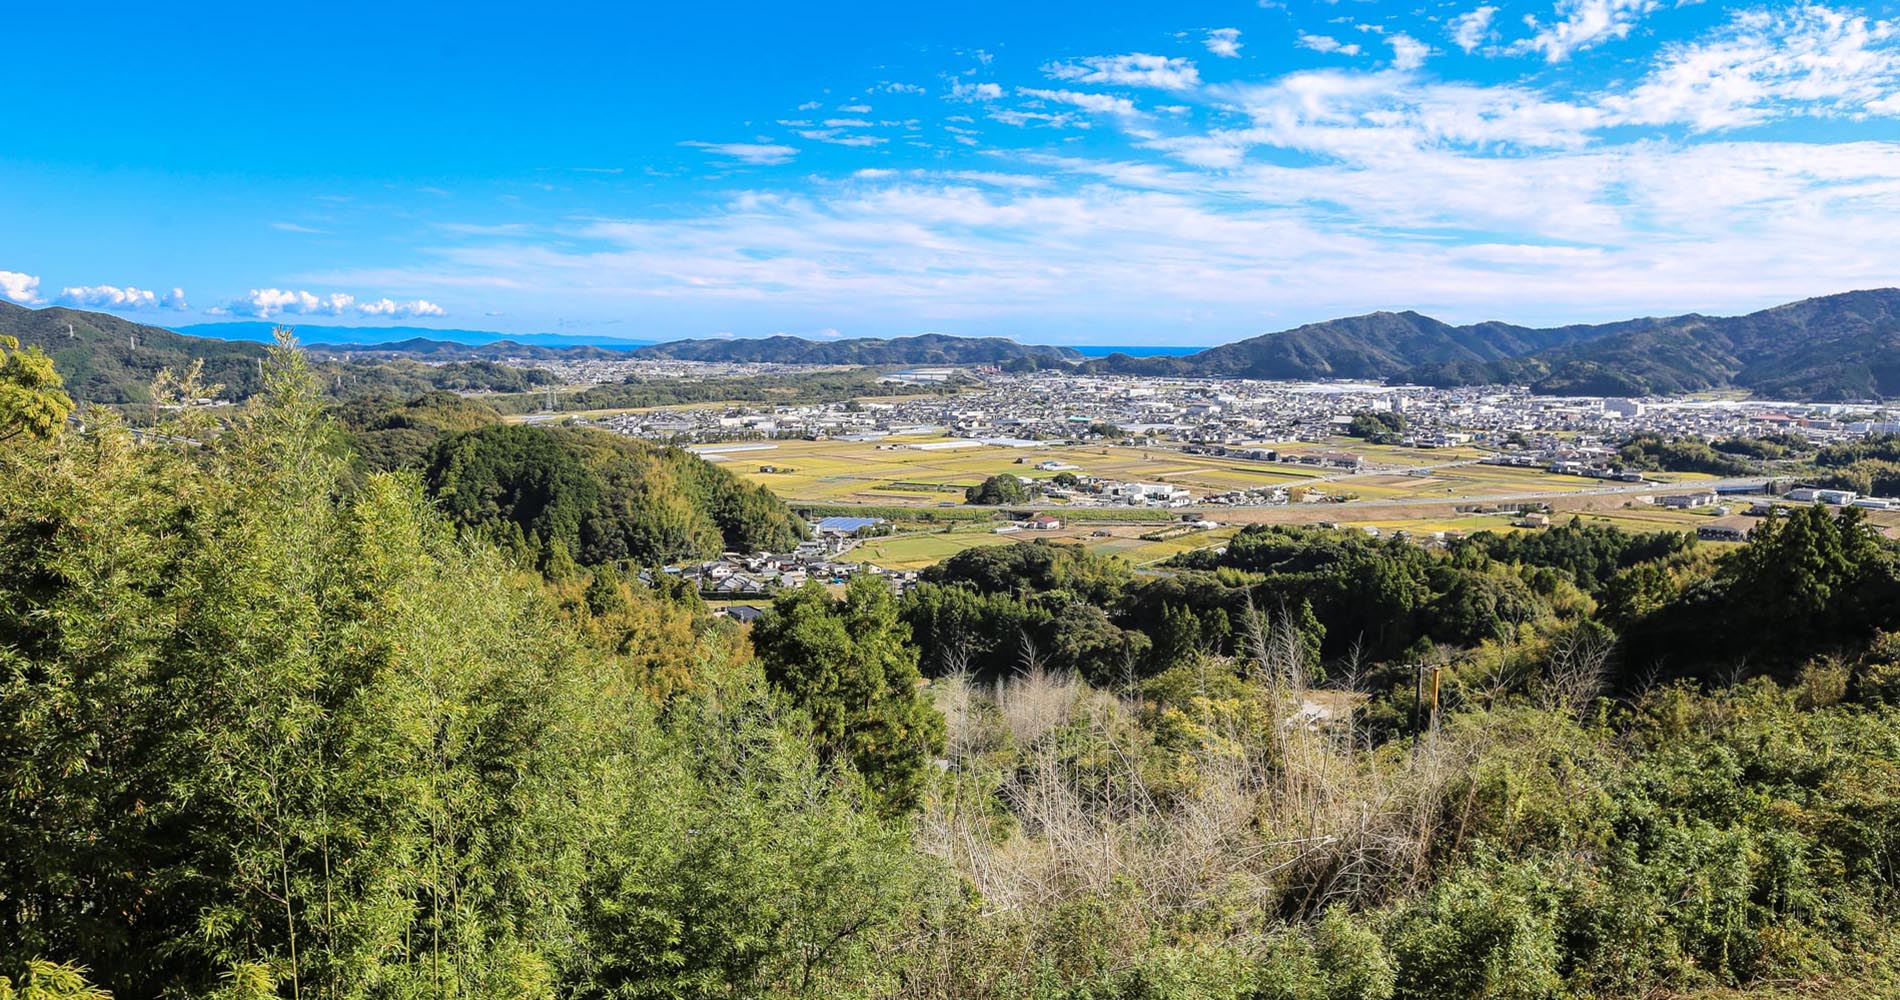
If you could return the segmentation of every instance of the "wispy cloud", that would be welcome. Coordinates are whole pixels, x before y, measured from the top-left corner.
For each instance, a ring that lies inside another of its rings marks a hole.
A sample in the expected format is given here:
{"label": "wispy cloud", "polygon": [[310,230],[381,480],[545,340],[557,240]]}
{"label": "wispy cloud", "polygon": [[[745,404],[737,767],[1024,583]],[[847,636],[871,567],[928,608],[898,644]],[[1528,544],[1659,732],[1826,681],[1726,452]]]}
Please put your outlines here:
{"label": "wispy cloud", "polygon": [[271,228],[286,232],[305,234],[325,234],[329,231],[287,221],[275,221],[270,224]]}
{"label": "wispy cloud", "polygon": [[1349,56],[1357,56],[1361,51],[1361,47],[1356,43],[1342,43],[1336,38],[1326,35],[1313,34],[1302,31],[1297,35],[1296,44],[1304,48],[1323,53],[1336,53]]}
{"label": "wispy cloud", "polygon": [[1755,9],[1738,12],[1708,39],[1664,46],[1653,70],[1630,93],[1608,97],[1605,103],[1621,121],[1637,124],[1685,124],[1699,131],[1737,128],[1787,116],[1851,116],[1900,113],[1900,25],[1812,5],[1790,9]]}
{"label": "wispy cloud", "polygon": [[1054,63],[1043,66],[1044,72],[1056,79],[1085,84],[1144,87],[1168,90],[1191,90],[1201,85],[1198,69],[1192,61],[1184,58],[1135,53],[1123,55],[1086,57],[1070,63]]}
{"label": "wispy cloud", "polygon": [[1132,101],[1126,98],[1111,95],[1062,89],[1058,90],[1031,88],[1017,88],[1018,95],[1044,101],[1074,106],[1092,113],[1125,116],[1139,115],[1139,110]]}
{"label": "wispy cloud", "polygon": [[1452,42],[1465,52],[1470,53],[1495,39],[1498,35],[1492,25],[1494,17],[1498,10],[1497,6],[1483,5],[1454,17],[1447,22],[1447,33]]}
{"label": "wispy cloud", "polygon": [[770,142],[735,142],[721,143],[698,141],[686,141],[680,145],[701,149],[711,154],[727,158],[751,165],[776,165],[788,162],[796,156],[797,148]]}
{"label": "wispy cloud", "polygon": [[1241,33],[1237,28],[1228,27],[1210,30],[1205,34],[1204,43],[1207,50],[1215,56],[1223,58],[1239,58],[1242,44],[1239,40]]}
{"label": "wispy cloud", "polygon": [[1641,19],[1662,7],[1660,0],[1557,0],[1553,20],[1546,23],[1529,16],[1526,20],[1535,33],[1516,47],[1521,51],[1542,53],[1548,62],[1562,62],[1578,51],[1612,40],[1626,38]]}
{"label": "wispy cloud", "polygon": [[951,100],[965,102],[992,101],[1002,98],[1005,92],[1000,85],[992,82],[971,83],[958,80],[953,82],[950,90],[946,96]]}

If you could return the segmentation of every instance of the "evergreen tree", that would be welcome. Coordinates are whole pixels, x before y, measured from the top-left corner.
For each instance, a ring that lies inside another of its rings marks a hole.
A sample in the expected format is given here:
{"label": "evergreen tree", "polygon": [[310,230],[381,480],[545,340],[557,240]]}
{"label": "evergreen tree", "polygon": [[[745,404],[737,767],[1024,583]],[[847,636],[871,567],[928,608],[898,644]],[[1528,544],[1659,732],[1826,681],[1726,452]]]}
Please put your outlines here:
{"label": "evergreen tree", "polygon": [[754,626],[752,637],[768,678],[810,721],[814,740],[825,759],[850,763],[861,773],[888,810],[902,812],[914,806],[922,790],[930,760],[940,752],[944,735],[943,719],[922,696],[918,660],[886,583],[873,574],[853,576],[842,601],[833,598],[814,582],[777,598],[771,611]]}

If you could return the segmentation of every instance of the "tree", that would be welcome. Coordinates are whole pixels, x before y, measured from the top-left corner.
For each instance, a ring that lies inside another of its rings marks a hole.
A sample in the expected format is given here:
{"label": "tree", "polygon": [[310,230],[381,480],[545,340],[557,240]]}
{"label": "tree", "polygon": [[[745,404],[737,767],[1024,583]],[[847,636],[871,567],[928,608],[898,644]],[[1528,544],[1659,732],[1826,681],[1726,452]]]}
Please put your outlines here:
{"label": "tree", "polygon": [[21,348],[17,338],[0,334],[0,442],[24,435],[43,440],[56,436],[75,406],[63,389],[64,384],[51,359],[37,348]]}
{"label": "tree", "polygon": [[1404,415],[1396,412],[1363,410],[1353,414],[1348,431],[1348,435],[1376,443],[1392,443],[1397,441],[1406,428]]}
{"label": "tree", "polygon": [[929,761],[942,750],[944,721],[922,696],[918,661],[887,585],[876,575],[860,574],[851,578],[842,601],[833,598],[815,581],[778,598],[771,610],[753,627],[752,639],[769,679],[809,720],[821,755],[829,762],[847,762],[863,775],[887,809],[900,813],[914,806],[922,790]]}
{"label": "tree", "polygon": [[1028,490],[1017,476],[1006,474],[999,474],[988,478],[979,485],[966,489],[965,503],[976,505],[996,505],[1015,504],[1027,502],[1029,498]]}

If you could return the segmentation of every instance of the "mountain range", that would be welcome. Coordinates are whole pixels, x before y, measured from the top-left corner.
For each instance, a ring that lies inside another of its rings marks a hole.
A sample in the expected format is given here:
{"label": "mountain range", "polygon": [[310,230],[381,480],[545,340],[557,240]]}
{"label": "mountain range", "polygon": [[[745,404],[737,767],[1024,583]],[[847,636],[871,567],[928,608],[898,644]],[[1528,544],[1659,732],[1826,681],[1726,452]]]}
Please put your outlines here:
{"label": "mountain range", "polygon": [[[295,325],[299,339],[306,346],[332,346],[340,348],[379,349],[396,341],[427,340],[441,343],[482,347],[505,343],[537,348],[600,347],[622,351],[652,344],[651,340],[617,338],[606,335],[538,333],[507,336],[491,331],[394,326],[368,327],[318,325]],[[273,329],[289,323],[270,321],[234,321],[180,326],[174,329],[185,335],[232,341],[251,341],[268,344],[274,341]]]}
{"label": "mountain range", "polygon": [[1882,288],[1818,297],[1732,318],[1695,314],[1543,329],[1493,322],[1454,326],[1414,312],[1385,312],[1300,326],[1176,358],[1134,358],[1116,354],[1087,364],[1087,370],[1108,373],[1284,379],[1351,378],[1447,386],[1508,382],[1528,385],[1537,393],[1621,396],[1680,393],[1730,387],[1747,389],[1762,397],[1825,401],[1900,397],[1900,288]]}
{"label": "mountain range", "polygon": [[[1371,379],[1441,386],[1517,382],[1543,394],[1630,396],[1741,387],[1763,397],[1824,401],[1900,398],[1900,287],[1831,294],[1731,318],[1692,314],[1543,329],[1493,322],[1455,326],[1416,312],[1383,312],[1313,323],[1179,356],[1086,358],[1072,348],[933,334],[901,338],[818,341],[789,337],[686,340],[646,345],[624,340],[590,344],[548,343],[559,335],[525,335],[515,340],[477,331],[312,327],[297,331],[315,354],[443,361],[500,361],[506,359],[659,358],[698,361],[857,365],[971,365],[1071,366],[1082,372],[1165,376],[1279,379]],[[196,337],[103,314],[56,307],[34,310],[0,301],[0,330],[47,350],[81,398],[114,402],[125,385],[143,385],[159,366],[179,367],[204,357],[207,378],[239,389],[255,378],[257,324],[212,324],[181,329],[220,333],[218,338]]]}

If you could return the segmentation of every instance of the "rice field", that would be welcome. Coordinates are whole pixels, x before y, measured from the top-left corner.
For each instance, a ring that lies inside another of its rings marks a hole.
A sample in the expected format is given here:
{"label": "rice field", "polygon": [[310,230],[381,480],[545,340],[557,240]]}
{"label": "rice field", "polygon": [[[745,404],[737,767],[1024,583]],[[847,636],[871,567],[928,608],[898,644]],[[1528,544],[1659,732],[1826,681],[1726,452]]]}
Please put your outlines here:
{"label": "rice field", "polygon": [[[962,491],[990,476],[1004,473],[1048,480],[1057,473],[1035,469],[1038,463],[1051,460],[1074,466],[1075,473],[1119,480],[1175,484],[1199,493],[1311,483],[1330,493],[1348,493],[1365,500],[1428,500],[1592,489],[1603,485],[1597,480],[1548,474],[1540,470],[1470,464],[1478,453],[1467,449],[1421,450],[1374,446],[1357,449],[1379,468],[1352,476],[1335,469],[1183,453],[1175,450],[1093,445],[1020,448],[980,445],[921,451],[911,445],[941,443],[950,439],[892,438],[876,441],[778,441],[769,449],[724,453],[715,458],[727,469],[767,486],[790,502],[928,506],[961,502]],[[1420,474],[1406,474],[1404,469],[1434,466]]]}
{"label": "rice field", "polygon": [[771,450],[727,453],[719,464],[770,488],[788,501],[927,505],[961,501],[963,490],[999,473],[1049,480],[1057,472],[1036,470],[1036,464],[1052,460],[1075,466],[1075,473],[1127,481],[1172,483],[1200,492],[1218,492],[1238,488],[1296,484],[1322,474],[1311,468],[1184,454],[1172,450],[1097,446],[1030,448],[991,446],[960,447],[944,450],[919,450],[908,445],[932,443],[930,439],[895,439],[871,442],[823,441],[781,441]]}

